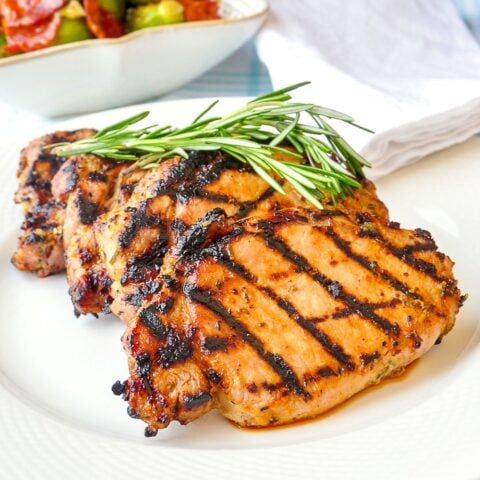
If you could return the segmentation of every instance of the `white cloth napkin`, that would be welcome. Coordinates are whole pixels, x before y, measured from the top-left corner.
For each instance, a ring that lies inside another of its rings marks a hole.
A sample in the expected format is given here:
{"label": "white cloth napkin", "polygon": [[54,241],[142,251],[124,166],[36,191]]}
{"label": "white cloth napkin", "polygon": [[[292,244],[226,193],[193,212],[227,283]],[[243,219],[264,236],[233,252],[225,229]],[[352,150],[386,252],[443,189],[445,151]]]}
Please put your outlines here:
{"label": "white cloth napkin", "polygon": [[378,132],[373,136],[351,129],[342,132],[374,165],[373,176],[378,177],[417,160],[426,155],[464,140],[480,131],[480,47],[462,22],[451,0],[271,0],[272,11],[267,24],[258,37],[257,44],[260,57],[269,69],[274,87],[279,88],[298,81],[311,80],[314,84],[296,93],[298,97],[349,113],[361,124]]}

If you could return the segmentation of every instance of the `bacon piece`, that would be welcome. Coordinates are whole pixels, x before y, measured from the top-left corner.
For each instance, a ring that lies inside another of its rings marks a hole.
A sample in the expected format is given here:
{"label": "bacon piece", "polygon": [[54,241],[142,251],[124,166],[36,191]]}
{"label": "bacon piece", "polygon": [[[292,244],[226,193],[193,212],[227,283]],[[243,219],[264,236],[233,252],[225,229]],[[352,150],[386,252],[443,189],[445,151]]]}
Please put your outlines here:
{"label": "bacon piece", "polygon": [[206,0],[180,0],[184,8],[185,20],[188,21],[214,20],[219,18],[218,5],[216,1]]}
{"label": "bacon piece", "polygon": [[115,17],[115,15],[102,7],[98,0],[85,0],[84,5],[86,16],[87,25],[96,37],[101,38],[114,38],[122,36],[125,33],[123,23]]}
{"label": "bacon piece", "polygon": [[56,12],[65,4],[65,0],[2,0],[0,3],[0,15],[3,19],[4,25],[11,27],[16,27],[29,26],[38,24],[42,24]]}
{"label": "bacon piece", "polygon": [[59,28],[61,20],[59,14],[55,13],[54,15],[41,23],[34,25],[12,27],[4,24],[4,29],[7,41],[7,45],[5,47],[5,51],[10,54],[25,52],[36,50],[50,46],[53,42],[55,38]]}

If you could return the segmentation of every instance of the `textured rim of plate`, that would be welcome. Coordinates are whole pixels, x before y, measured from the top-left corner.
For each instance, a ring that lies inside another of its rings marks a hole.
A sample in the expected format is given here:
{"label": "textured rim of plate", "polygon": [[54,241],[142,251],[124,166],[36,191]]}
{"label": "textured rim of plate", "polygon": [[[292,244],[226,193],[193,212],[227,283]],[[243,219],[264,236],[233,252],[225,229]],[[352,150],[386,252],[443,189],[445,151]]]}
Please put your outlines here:
{"label": "textured rim of plate", "polygon": [[[115,478],[119,480],[142,478],[161,478],[168,475],[171,480],[183,479],[193,475],[200,480],[211,479],[212,475],[234,479],[247,478],[268,480],[273,477],[298,479],[302,475],[321,472],[324,479],[351,478],[355,471],[355,478],[385,478],[384,470],[388,469],[388,480],[409,478],[436,479],[479,479],[480,464],[478,460],[479,422],[478,405],[480,398],[480,383],[478,379],[478,367],[480,363],[480,349],[474,347],[480,343],[480,324],[475,331],[457,360],[454,378],[434,396],[423,400],[413,408],[380,423],[334,437],[290,446],[276,446],[245,450],[190,450],[158,443],[151,445],[133,442],[126,439],[106,437],[99,433],[73,427],[20,400],[2,385],[0,393],[0,478],[66,480]],[[93,113],[52,125],[47,128],[64,127],[100,114]],[[160,103],[109,110],[109,112],[139,108],[159,108]],[[8,156],[12,149],[4,146],[1,151]],[[461,362],[468,356],[475,359],[469,363]],[[167,102],[188,104],[191,100]]]}
{"label": "textured rim of plate", "polygon": [[[67,51],[90,47],[110,45],[116,45],[128,42],[139,37],[165,31],[185,29],[194,29],[203,28],[211,26],[226,26],[233,24],[246,22],[266,16],[270,8],[267,0],[223,0],[237,12],[242,14],[242,16],[227,18],[222,18],[215,20],[209,20],[186,22],[152,27],[128,33],[118,38],[97,38],[79,41],[51,47],[0,59],[0,68],[10,65],[53,55]],[[254,12],[243,16],[243,14],[244,9],[239,7],[239,2],[244,7]]]}

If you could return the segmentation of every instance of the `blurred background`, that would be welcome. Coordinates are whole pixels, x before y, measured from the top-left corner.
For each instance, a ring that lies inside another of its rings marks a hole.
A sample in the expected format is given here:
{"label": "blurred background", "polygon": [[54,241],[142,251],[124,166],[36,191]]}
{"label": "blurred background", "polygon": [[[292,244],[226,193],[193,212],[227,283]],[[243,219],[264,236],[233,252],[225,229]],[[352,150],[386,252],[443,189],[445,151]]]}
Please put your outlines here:
{"label": "blurred background", "polygon": [[[253,96],[261,94],[272,89],[272,80],[268,69],[260,59],[257,51],[255,39],[249,41],[227,59],[189,83],[173,91],[167,95],[155,97],[149,100],[158,101],[169,99],[182,99],[208,97],[237,96]],[[26,128],[47,127],[59,119],[68,118],[68,115],[55,118],[49,118],[16,106],[14,101],[0,101],[0,136],[4,138],[10,138]],[[480,42],[480,0],[452,0],[456,13],[462,20],[475,40]],[[274,12],[277,7],[277,0],[271,0],[271,8]],[[32,89],[35,90],[37,79],[30,78]],[[64,69],[73,68],[65,57]],[[0,76],[9,75],[8,71],[0,69]],[[299,9],[303,8],[303,3],[297,3]],[[35,95],[43,95],[41,91]]]}

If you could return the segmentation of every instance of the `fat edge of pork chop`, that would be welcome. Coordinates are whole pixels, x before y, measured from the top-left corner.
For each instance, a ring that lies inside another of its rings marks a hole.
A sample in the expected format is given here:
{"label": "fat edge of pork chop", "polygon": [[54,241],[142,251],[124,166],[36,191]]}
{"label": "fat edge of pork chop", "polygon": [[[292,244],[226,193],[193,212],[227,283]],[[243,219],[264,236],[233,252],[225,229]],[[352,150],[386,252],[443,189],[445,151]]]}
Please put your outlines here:
{"label": "fat edge of pork chop", "polygon": [[451,260],[439,252],[431,236],[423,230],[403,230],[396,224],[387,225],[364,213],[353,219],[338,211],[289,210],[263,219],[249,219],[230,228],[214,242],[202,249],[175,255],[164,266],[176,278],[140,310],[124,338],[132,376],[121,389],[132,413],[146,422],[148,435],[176,420],[186,424],[213,408],[241,426],[278,425],[316,416],[404,367],[425,353],[452,328],[456,314],[463,300],[453,277]]}

